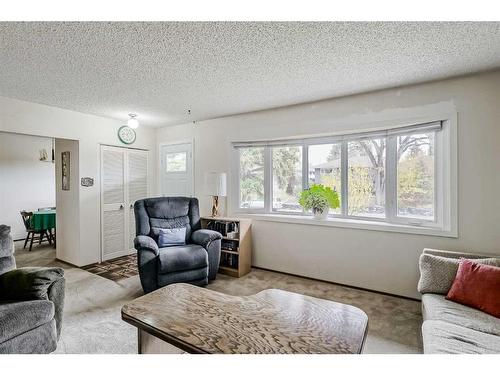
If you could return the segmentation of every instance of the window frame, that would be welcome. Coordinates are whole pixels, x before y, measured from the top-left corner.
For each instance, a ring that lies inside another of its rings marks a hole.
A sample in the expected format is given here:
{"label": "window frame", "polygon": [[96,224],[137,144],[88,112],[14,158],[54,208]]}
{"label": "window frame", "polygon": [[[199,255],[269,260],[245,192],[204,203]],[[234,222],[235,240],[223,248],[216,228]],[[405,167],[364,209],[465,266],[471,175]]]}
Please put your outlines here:
{"label": "window frame", "polygon": [[[456,198],[456,117],[449,115],[419,122],[395,125],[373,130],[368,129],[357,132],[349,132],[330,135],[267,141],[243,142],[232,142],[231,146],[234,164],[232,169],[237,177],[232,180],[231,188],[236,192],[230,199],[235,205],[229,205],[231,213],[239,215],[256,215],[279,221],[288,217],[300,222],[308,221],[302,219],[312,219],[312,214],[307,212],[290,212],[272,211],[272,147],[281,146],[302,146],[302,186],[306,189],[309,185],[309,170],[308,159],[310,146],[324,144],[341,144],[341,213],[330,213],[325,221],[311,220],[310,224],[340,226],[344,227],[346,223],[359,223],[361,227],[376,223],[375,230],[384,230],[384,223],[392,231],[399,231],[419,234],[421,228],[423,233],[452,237],[457,237]],[[434,132],[434,220],[430,220],[398,216],[397,197],[398,172],[397,167],[397,136],[412,133],[425,133]],[[348,214],[348,142],[362,138],[376,138],[378,132],[384,135],[386,146],[385,176],[386,180],[385,203],[385,218],[380,218]],[[264,147],[264,209],[248,209],[240,208],[239,151],[235,144],[245,144],[237,147]],[[441,121],[441,130],[418,130],[418,126],[432,123]],[[416,126],[414,131],[403,129],[400,134],[391,134],[390,131],[410,126]],[[352,227],[360,227],[356,224]]]}

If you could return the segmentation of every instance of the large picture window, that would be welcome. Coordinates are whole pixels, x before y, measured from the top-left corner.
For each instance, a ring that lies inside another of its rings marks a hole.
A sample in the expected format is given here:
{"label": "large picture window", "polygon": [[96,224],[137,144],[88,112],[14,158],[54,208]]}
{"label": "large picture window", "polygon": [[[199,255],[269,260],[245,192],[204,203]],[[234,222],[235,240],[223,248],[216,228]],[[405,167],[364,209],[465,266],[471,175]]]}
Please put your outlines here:
{"label": "large picture window", "polygon": [[240,172],[239,176],[240,186],[240,203],[239,207],[243,209],[264,209],[264,147],[249,147],[240,149]]}
{"label": "large picture window", "polygon": [[381,218],[385,217],[386,160],[386,140],[383,138],[367,138],[369,139],[356,140],[347,142],[348,158],[347,162],[348,174],[348,215],[361,216]]}
{"label": "large picture window", "polygon": [[[330,187],[338,193],[340,203],[342,200],[342,188],[341,181],[342,177],[341,168],[341,143],[336,143],[332,144],[326,144],[312,145],[308,147],[308,187],[312,184],[321,184]],[[332,213],[340,214],[342,209],[338,208],[332,211]]]}
{"label": "large picture window", "polygon": [[233,143],[239,171],[235,189],[238,193],[238,212],[309,216],[311,212],[304,211],[299,202],[301,192],[313,184],[322,184],[335,190],[339,194],[340,207],[329,211],[330,218],[383,222],[410,226],[444,228],[445,211],[449,213],[449,184],[443,184],[447,164],[443,158],[444,139],[443,134],[443,121],[434,122],[362,133],[288,140]]}
{"label": "large picture window", "polygon": [[302,212],[302,208],[298,203],[303,186],[302,181],[302,147],[298,146],[292,146],[288,147],[272,147],[272,198],[273,196],[272,207],[273,211],[284,212]]}

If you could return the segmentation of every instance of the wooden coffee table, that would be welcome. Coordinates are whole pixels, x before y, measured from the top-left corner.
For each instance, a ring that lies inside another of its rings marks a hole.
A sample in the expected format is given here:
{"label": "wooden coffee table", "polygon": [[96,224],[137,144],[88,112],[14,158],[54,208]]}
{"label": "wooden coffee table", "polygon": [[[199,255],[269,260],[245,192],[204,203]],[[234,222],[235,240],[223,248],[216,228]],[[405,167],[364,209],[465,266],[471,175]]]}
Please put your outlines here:
{"label": "wooden coffee table", "polygon": [[138,328],[139,334],[139,353],[160,353],[169,351],[165,342],[190,353],[212,353],[216,354],[229,353],[245,354],[258,353],[361,353],[366,336],[368,321],[367,315],[361,310],[353,306],[276,289],[268,289],[251,296],[233,296],[186,284],[172,284],[136,299],[122,308],[122,319]]}

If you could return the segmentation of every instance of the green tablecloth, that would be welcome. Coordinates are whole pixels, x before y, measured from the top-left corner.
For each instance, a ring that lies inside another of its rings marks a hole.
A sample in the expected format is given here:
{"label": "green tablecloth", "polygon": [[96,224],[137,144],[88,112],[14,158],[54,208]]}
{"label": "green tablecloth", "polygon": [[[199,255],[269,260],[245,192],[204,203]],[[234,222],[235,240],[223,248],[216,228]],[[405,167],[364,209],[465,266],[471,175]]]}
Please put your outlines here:
{"label": "green tablecloth", "polygon": [[33,215],[31,219],[33,229],[37,231],[42,230],[48,230],[56,228],[56,211],[54,210],[49,211],[39,211],[33,212]]}

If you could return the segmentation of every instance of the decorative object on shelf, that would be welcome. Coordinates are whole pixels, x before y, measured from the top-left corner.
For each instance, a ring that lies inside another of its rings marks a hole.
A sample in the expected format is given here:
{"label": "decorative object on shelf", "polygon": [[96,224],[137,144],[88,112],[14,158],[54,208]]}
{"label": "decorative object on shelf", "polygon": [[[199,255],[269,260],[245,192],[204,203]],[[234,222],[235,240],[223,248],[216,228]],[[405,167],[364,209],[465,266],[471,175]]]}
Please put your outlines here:
{"label": "decorative object on shelf", "polygon": [[94,179],[89,177],[82,177],[81,180],[81,186],[86,187],[92,187],[94,184]]}
{"label": "decorative object on shelf", "polygon": [[42,149],[40,150],[39,151],[39,161],[49,161],[48,159],[48,155],[46,149]]}
{"label": "decorative object on shelf", "polygon": [[136,138],[136,132],[131,128],[127,126],[123,126],[119,128],[118,132],[118,136],[121,142],[125,144],[131,144],[135,142]]}
{"label": "decorative object on shelf", "polygon": [[55,139],[52,139],[51,142],[52,142],[51,151],[51,159],[49,160],[47,149],[45,148],[39,150],[39,161],[44,162],[49,162],[54,163],[55,161]]}
{"label": "decorative object on shelf", "polygon": [[62,169],[62,190],[70,190],[70,151],[65,151],[61,153],[62,166],[61,171]]}
{"label": "decorative object on shelf", "polygon": [[135,129],[139,127],[139,122],[137,118],[139,116],[136,114],[130,113],[129,116],[128,123],[127,121],[127,126],[132,129]]}
{"label": "decorative object on shelf", "polygon": [[212,207],[212,211],[211,216],[215,217],[219,215],[219,197],[226,197],[226,173],[212,172],[205,172],[205,184],[206,194],[212,196],[213,202]]}
{"label": "decorative object on shelf", "polygon": [[314,184],[308,189],[302,191],[299,201],[299,203],[305,210],[312,210],[315,219],[324,219],[328,216],[329,208],[338,208],[340,204],[338,194],[337,192],[329,187],[319,184]]}

